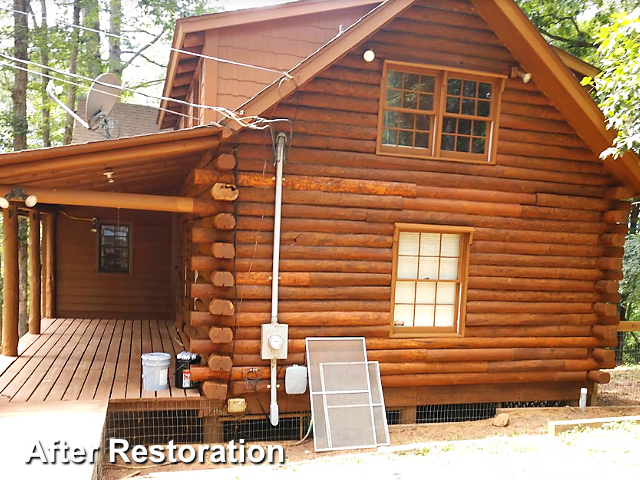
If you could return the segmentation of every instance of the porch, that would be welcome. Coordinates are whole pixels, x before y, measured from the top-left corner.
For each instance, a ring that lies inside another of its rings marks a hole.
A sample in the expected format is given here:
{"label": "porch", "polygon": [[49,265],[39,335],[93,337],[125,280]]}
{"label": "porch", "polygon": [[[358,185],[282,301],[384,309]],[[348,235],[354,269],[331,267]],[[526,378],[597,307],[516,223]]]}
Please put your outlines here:
{"label": "porch", "polygon": [[188,401],[201,399],[197,389],[184,390],[173,387],[173,378],[169,379],[169,389],[156,392],[144,391],[141,384],[141,354],[155,351],[169,353],[172,357],[169,374],[171,378],[175,370],[175,354],[183,349],[178,342],[173,321],[161,320],[133,320],[56,318],[42,320],[42,335],[26,334],[19,342],[19,357],[0,356],[0,404],[35,403],[60,401],[81,402],[96,400],[108,401],[110,405],[145,400],[146,404],[156,401]]}

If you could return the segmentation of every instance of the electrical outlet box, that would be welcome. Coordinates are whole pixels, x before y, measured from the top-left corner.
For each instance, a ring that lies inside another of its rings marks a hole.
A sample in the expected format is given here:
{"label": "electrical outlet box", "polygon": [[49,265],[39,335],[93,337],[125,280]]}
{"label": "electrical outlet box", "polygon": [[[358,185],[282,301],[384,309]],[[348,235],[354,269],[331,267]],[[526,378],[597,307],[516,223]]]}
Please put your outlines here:
{"label": "electrical outlet box", "polygon": [[237,413],[245,413],[247,406],[245,398],[230,398],[228,401],[227,411],[232,414]]}
{"label": "electrical outlet box", "polygon": [[262,359],[266,359],[270,360],[275,359],[286,359],[288,351],[287,345],[288,343],[288,324],[263,324],[262,327],[261,355]]}
{"label": "electrical outlet box", "polygon": [[294,365],[286,368],[285,373],[285,392],[290,395],[303,394],[306,392],[307,382],[307,368],[304,366]]}

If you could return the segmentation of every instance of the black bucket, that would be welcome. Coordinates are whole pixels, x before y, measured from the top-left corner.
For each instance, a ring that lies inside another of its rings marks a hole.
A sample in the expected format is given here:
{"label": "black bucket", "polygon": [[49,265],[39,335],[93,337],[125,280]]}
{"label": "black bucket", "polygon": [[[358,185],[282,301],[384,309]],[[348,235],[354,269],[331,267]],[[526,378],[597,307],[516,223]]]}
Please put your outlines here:
{"label": "black bucket", "polygon": [[200,363],[200,355],[184,351],[177,354],[176,357],[175,384],[176,388],[188,389],[197,388],[199,383],[191,381],[191,374],[190,369],[192,365]]}

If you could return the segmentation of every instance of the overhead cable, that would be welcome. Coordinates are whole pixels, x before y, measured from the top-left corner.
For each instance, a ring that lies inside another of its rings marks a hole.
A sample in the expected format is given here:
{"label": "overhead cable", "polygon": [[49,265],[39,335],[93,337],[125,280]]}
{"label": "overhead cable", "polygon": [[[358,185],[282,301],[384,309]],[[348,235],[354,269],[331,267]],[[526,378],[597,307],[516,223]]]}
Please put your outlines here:
{"label": "overhead cable", "polygon": [[[186,50],[170,47],[169,49],[174,52],[227,64],[274,73],[288,78],[292,78],[287,72],[260,66],[243,63],[193,52]],[[130,42],[131,40],[121,35],[117,35],[106,31],[61,21],[56,22],[58,23],[70,27],[92,32],[97,33],[101,33],[110,37],[125,40]],[[26,12],[4,7],[0,7],[0,10],[2,10],[30,16],[33,14]],[[155,44],[150,42],[141,47],[142,49]]]}
{"label": "overhead cable", "polygon": [[[26,72],[35,74],[42,77],[47,78],[58,81],[78,87],[83,88],[88,88],[87,86],[82,84],[70,81],[63,78],[56,77],[34,70],[30,70],[27,68],[12,64],[3,62],[0,62],[0,66],[18,69]],[[150,107],[163,111],[191,119],[197,118],[195,117],[154,105],[150,105]],[[118,97],[121,96],[105,91],[101,92],[109,96]]]}
{"label": "overhead cable", "polygon": [[0,57],[4,58],[11,61],[25,64],[52,71],[61,75],[65,75],[74,78],[96,83],[103,86],[119,88],[151,99],[162,100],[196,108],[200,108],[214,111],[229,119],[234,121],[243,127],[257,129],[264,129],[266,124],[277,122],[287,121],[283,119],[269,120],[256,116],[239,116],[234,112],[224,107],[220,107],[201,104],[195,104],[186,101],[168,97],[151,95],[125,86],[115,85],[105,82],[96,80],[77,74],[62,71],[51,67],[27,60],[19,59],[0,51]]}

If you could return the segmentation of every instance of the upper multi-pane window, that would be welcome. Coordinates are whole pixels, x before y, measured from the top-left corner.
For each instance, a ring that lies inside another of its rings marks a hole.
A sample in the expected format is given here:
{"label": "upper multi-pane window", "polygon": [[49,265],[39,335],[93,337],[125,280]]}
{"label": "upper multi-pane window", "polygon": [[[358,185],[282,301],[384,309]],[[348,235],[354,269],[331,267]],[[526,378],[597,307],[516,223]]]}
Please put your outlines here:
{"label": "upper multi-pane window", "polygon": [[446,158],[487,162],[492,160],[496,134],[498,101],[501,83],[497,78],[451,71],[430,69],[391,63],[385,63],[378,148],[379,152],[404,155]]}
{"label": "upper multi-pane window", "polygon": [[468,253],[468,247],[470,243],[471,230],[463,227],[430,227],[418,225],[397,225],[395,237],[395,258],[392,308],[393,326],[393,334],[436,333],[456,334],[461,332],[461,320],[463,313]]}
{"label": "upper multi-pane window", "polygon": [[100,224],[99,249],[99,272],[108,273],[130,273],[130,226],[126,225]]}

